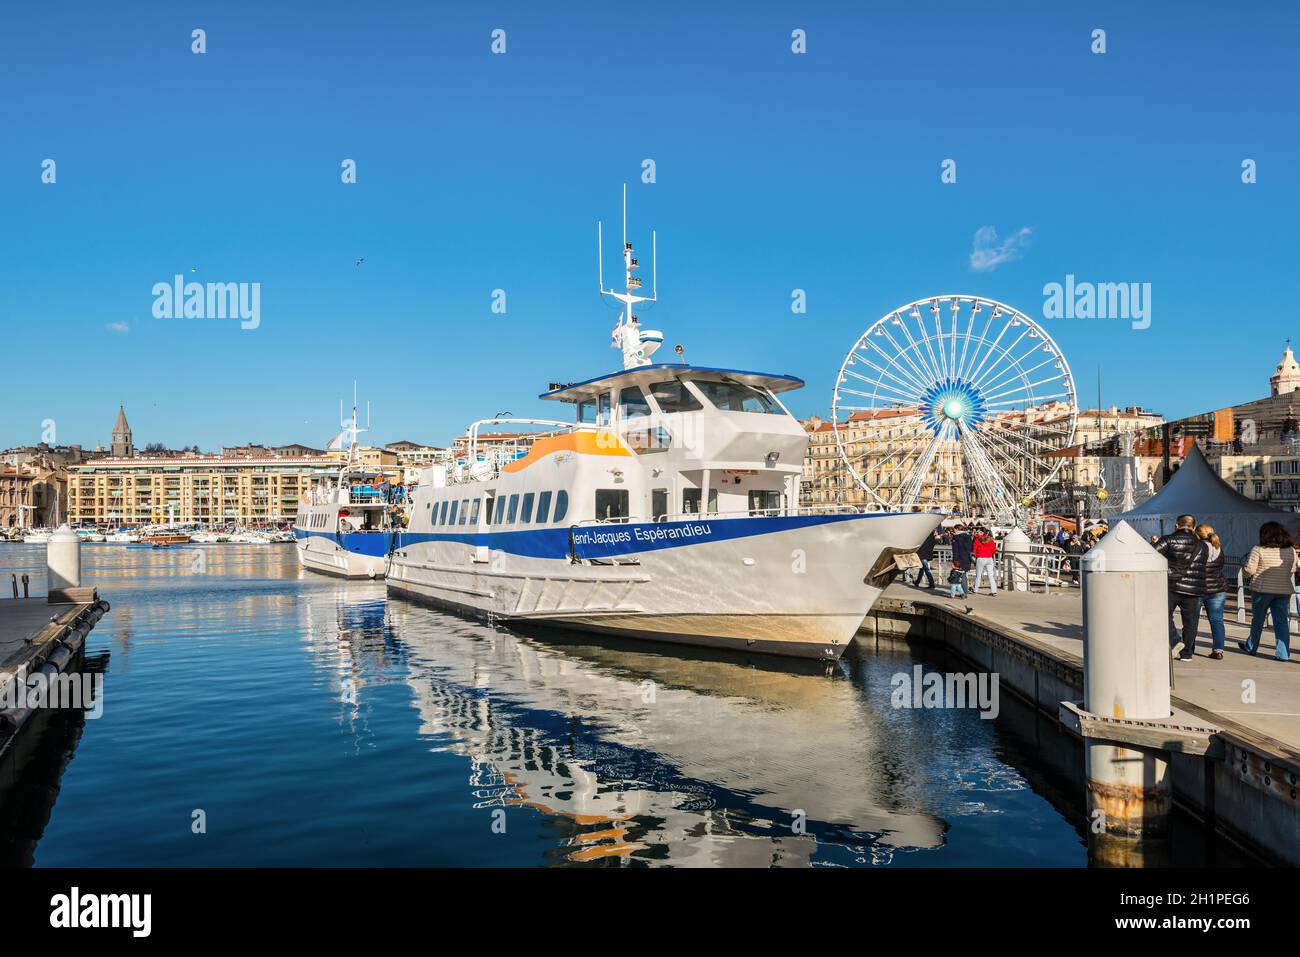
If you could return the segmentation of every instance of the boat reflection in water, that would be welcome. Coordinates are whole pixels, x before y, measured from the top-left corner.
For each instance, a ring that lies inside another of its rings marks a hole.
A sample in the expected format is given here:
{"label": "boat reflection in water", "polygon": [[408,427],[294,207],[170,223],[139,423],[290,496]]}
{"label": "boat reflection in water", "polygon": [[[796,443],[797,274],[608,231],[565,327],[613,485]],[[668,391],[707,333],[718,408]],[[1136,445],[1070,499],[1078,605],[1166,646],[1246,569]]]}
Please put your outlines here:
{"label": "boat reflection in water", "polygon": [[686,657],[678,646],[663,654],[641,642],[593,645],[591,636],[546,630],[530,635],[471,622],[398,601],[368,601],[356,602],[341,590],[308,601],[309,634],[326,642],[333,627],[344,650],[334,649],[327,661],[338,672],[337,691],[349,721],[356,721],[357,684],[378,670],[355,659],[358,654],[402,655],[422,734],[436,750],[466,758],[466,801],[478,809],[539,812],[560,826],[556,835],[561,861],[582,862],[616,859],[707,866],[807,865],[824,843],[835,844],[851,863],[888,863],[897,851],[940,847],[946,824],[912,800],[908,777],[881,748],[886,735],[870,698],[844,676],[847,666],[808,662],[746,660],[721,651]]}

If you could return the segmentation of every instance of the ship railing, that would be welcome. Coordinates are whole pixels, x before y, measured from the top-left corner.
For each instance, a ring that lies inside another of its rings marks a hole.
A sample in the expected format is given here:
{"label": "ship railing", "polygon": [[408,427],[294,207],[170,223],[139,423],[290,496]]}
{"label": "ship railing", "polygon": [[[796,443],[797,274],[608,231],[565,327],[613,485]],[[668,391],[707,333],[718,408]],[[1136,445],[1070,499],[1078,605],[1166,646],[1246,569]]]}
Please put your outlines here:
{"label": "ship railing", "polygon": [[[1073,556],[1057,546],[1031,543],[1027,552],[1007,552],[1000,541],[994,563],[994,576],[1000,589],[1016,588],[1031,591],[1039,589],[1048,594],[1054,589],[1068,588],[1078,585],[1078,556]],[[946,580],[952,565],[952,550],[949,544],[940,544],[935,546],[931,561],[932,572]],[[974,575],[974,559],[966,577],[970,586]]]}
{"label": "ship railing", "polygon": [[[497,480],[504,467],[526,456],[535,442],[541,438],[580,432],[589,432],[615,436],[612,426],[536,419],[501,418],[477,422],[472,425],[468,434],[468,451],[447,464],[446,483],[450,485]],[[478,427],[486,424],[523,424],[551,426],[543,431],[527,433],[527,441],[513,443],[508,446],[494,445],[480,447],[478,443]],[[488,465],[488,473],[475,476],[473,469],[481,464]]]}
{"label": "ship railing", "polygon": [[613,516],[605,518],[584,519],[572,524],[575,528],[596,525],[716,520],[740,518],[791,517],[804,515],[847,514],[895,514],[890,510],[863,505],[835,504],[830,505],[745,509],[707,512],[687,511],[661,514],[654,516]]}

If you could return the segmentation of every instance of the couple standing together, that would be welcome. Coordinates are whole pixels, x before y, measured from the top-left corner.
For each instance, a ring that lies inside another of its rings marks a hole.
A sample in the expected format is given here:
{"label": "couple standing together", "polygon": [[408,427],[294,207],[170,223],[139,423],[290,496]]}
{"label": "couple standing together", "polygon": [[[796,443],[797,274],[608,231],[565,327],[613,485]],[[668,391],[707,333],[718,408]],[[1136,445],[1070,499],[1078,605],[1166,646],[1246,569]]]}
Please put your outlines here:
{"label": "couple standing together", "polygon": [[[1212,526],[1195,523],[1194,515],[1178,515],[1174,532],[1156,541],[1154,547],[1168,562],[1169,631],[1171,654],[1186,662],[1193,659],[1201,606],[1205,607],[1211,630],[1211,659],[1222,660],[1225,641],[1224,608],[1228,586],[1223,574],[1224,559],[1220,541]],[[1242,570],[1250,580],[1252,619],[1248,641],[1238,643],[1243,652],[1256,654],[1267,616],[1272,615],[1278,660],[1288,660],[1288,604],[1294,592],[1293,576],[1299,562],[1292,536],[1279,523],[1267,522],[1260,529],[1259,544],[1252,549]],[[1182,620],[1181,635],[1174,625],[1175,611]]]}
{"label": "couple standing together", "polygon": [[995,560],[998,549],[998,543],[986,528],[977,528],[974,537],[962,526],[957,526],[951,539],[952,567],[949,576],[950,598],[965,597],[967,578],[973,560],[977,572],[973,593],[978,594],[981,582],[987,577],[990,595],[995,598],[998,593],[995,577]]}

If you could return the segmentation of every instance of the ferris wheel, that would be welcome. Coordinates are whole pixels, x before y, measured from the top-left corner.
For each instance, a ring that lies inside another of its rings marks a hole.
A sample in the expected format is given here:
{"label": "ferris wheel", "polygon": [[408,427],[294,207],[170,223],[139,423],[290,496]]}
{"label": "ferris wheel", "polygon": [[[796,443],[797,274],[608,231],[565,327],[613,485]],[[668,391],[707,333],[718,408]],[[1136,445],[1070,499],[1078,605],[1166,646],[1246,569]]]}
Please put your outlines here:
{"label": "ferris wheel", "polygon": [[1042,327],[1016,308],[979,296],[947,295],[917,300],[889,312],[867,329],[847,354],[839,370],[832,403],[832,422],[841,458],[856,483],[880,506],[895,509],[932,507],[1009,521],[1037,504],[1035,500],[1062,465],[1060,451],[1073,445],[1078,412],[1074,380],[1062,351]]}

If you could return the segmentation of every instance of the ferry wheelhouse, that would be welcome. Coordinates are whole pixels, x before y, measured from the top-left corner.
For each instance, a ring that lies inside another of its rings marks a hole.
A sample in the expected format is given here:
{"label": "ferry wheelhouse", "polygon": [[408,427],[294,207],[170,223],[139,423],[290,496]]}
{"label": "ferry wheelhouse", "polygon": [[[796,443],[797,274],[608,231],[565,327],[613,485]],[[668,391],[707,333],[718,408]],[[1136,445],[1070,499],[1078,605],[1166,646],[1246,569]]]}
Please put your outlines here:
{"label": "ferry wheelhouse", "polygon": [[[800,509],[798,483],[808,436],[777,396],[804,384],[794,376],[650,361],[663,336],[641,328],[632,307],[655,298],[639,295],[632,246],[624,240],[625,292],[601,291],[625,303],[613,341],[624,353],[624,370],[575,384],[555,385],[540,397],[572,406],[572,420],[488,419],[468,429],[468,467],[426,469],[413,497],[409,529],[398,536],[388,571],[389,592],[470,613],[675,642],[828,659],[842,655],[874,601],[899,568],[895,556],[918,548],[943,516],[932,513],[869,513],[850,508]],[[521,459],[479,448],[481,426],[508,423],[549,426]]]}
{"label": "ferry wheelhouse", "polygon": [[332,473],[311,489],[307,501],[299,505],[294,530],[299,564],[306,569],[345,578],[380,578],[384,576],[396,531],[405,525],[408,503],[405,489],[387,481],[389,475],[382,470],[368,469],[356,465],[356,437],[363,429],[358,426],[355,400],[351,420],[342,422],[343,430],[330,446],[338,449],[345,437],[350,437],[348,457],[336,475]]}

